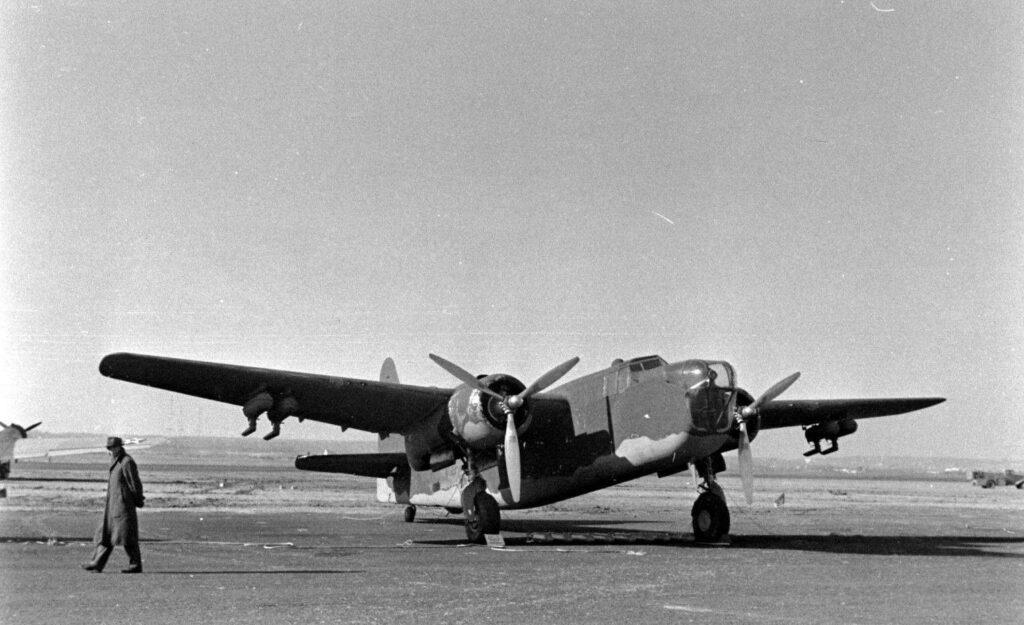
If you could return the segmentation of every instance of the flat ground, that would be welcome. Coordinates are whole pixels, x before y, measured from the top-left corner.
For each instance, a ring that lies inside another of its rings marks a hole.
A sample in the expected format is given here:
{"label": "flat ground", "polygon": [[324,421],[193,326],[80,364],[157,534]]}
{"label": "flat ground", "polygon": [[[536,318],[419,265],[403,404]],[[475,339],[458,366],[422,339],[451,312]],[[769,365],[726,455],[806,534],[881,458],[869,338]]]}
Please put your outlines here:
{"label": "flat ground", "polygon": [[299,472],[280,459],[212,465],[199,455],[176,464],[136,454],[147,490],[147,507],[140,512],[145,575],[120,575],[126,558],[119,548],[102,576],[79,569],[91,553],[90,539],[101,512],[106,462],[101,456],[67,464],[18,463],[0,506],[0,622],[24,625],[59,623],[483,623],[908,623],[1024,623],[1024,491],[1011,488],[981,490],[964,481],[759,477],[755,505],[744,505],[735,478],[723,477],[723,485],[732,498],[732,544],[708,548],[693,543],[688,512],[694,496],[689,475],[644,479],[545,508],[504,514],[505,550],[466,545],[461,517],[422,508],[414,525],[403,522],[402,508],[374,503],[374,480]]}

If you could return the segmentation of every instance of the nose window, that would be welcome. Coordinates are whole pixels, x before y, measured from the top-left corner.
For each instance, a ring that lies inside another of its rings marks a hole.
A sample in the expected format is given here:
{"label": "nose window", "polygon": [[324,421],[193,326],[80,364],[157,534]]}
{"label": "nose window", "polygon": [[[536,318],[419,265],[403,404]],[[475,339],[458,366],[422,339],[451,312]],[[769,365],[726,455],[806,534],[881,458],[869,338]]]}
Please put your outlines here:
{"label": "nose window", "polygon": [[693,425],[696,430],[707,432],[722,432],[728,430],[730,423],[730,409],[735,392],[731,367],[724,362],[686,361],[676,368],[673,382],[686,388]]}

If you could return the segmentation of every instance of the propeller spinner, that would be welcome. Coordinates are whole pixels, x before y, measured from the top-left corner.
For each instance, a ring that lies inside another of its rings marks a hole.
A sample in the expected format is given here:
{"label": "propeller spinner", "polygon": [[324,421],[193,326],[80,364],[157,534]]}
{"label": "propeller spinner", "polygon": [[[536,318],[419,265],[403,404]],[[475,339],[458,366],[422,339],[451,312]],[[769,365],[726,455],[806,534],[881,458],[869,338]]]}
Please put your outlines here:
{"label": "propeller spinner", "polygon": [[800,372],[796,372],[778,382],[766,391],[751,404],[743,407],[737,412],[736,417],[740,433],[738,444],[738,453],[741,479],[745,500],[748,505],[753,503],[753,474],[751,446],[747,428],[747,422],[758,415],[761,407],[779,396],[793,384],[800,376]]}
{"label": "propeller spinner", "polygon": [[519,501],[521,486],[521,473],[520,446],[514,418],[515,411],[524,405],[528,398],[553,384],[571,370],[579,361],[579,357],[575,357],[551,369],[519,393],[512,395],[502,395],[483,385],[476,376],[455,364],[434,354],[429,354],[430,358],[443,369],[465,384],[499,400],[506,415],[506,422],[504,440],[504,456],[512,501]]}

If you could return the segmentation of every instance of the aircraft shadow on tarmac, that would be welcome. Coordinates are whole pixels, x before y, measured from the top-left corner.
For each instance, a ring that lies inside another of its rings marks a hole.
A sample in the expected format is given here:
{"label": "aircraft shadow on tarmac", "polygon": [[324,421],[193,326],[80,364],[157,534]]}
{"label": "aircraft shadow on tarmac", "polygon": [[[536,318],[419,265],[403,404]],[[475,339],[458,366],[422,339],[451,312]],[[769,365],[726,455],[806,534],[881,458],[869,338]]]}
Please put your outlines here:
{"label": "aircraft shadow on tarmac", "polygon": [[[798,551],[844,554],[875,555],[927,556],[939,557],[959,556],[1024,559],[1024,538],[983,536],[940,536],[794,535],[736,535],[731,537],[730,549]],[[503,538],[507,546],[521,546],[547,542],[560,545],[580,545],[598,543],[604,545],[663,545],[684,548],[705,548],[723,546],[696,543],[691,533],[642,530],[618,528],[618,525],[640,525],[643,521],[630,520],[626,521],[607,520],[596,522],[589,521],[515,520],[503,521]],[[444,546],[465,544],[465,539],[423,541],[414,539],[415,543]],[[453,518],[424,520],[417,523],[461,524],[461,519]]]}
{"label": "aircraft shadow on tarmac", "polygon": [[877,536],[855,535],[743,535],[732,537],[732,548],[770,550],[808,551],[827,553],[869,555],[931,556],[959,556],[1024,559],[1024,538],[983,536]]}
{"label": "aircraft shadow on tarmac", "polygon": [[277,575],[281,574],[296,575],[330,575],[365,574],[367,570],[341,570],[319,569],[282,569],[278,570],[204,570],[200,571],[196,570],[177,570],[147,571],[152,575],[186,575],[190,576],[203,575]]}

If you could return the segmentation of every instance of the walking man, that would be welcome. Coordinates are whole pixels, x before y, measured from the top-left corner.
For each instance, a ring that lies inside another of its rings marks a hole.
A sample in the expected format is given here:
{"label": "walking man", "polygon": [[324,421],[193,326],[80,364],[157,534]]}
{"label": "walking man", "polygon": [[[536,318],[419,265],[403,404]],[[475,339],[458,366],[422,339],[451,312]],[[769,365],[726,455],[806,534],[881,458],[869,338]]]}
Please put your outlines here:
{"label": "walking man", "polygon": [[118,437],[108,437],[106,447],[111,458],[104,516],[97,529],[94,538],[96,546],[91,561],[82,567],[87,571],[101,572],[116,545],[123,545],[129,559],[129,566],[121,573],[142,573],[142,563],[139,541],[138,519],[136,509],[144,506],[143,488],[134,459],[125,452],[122,439]]}

